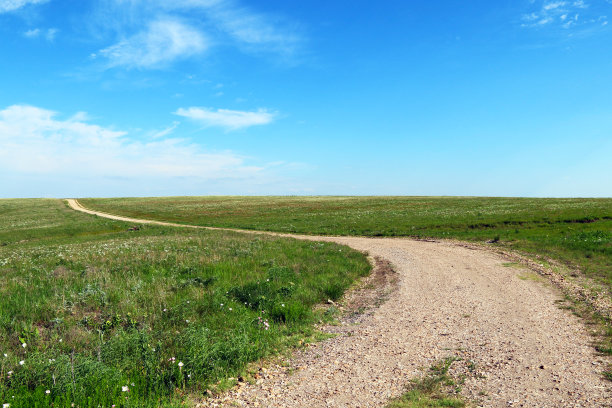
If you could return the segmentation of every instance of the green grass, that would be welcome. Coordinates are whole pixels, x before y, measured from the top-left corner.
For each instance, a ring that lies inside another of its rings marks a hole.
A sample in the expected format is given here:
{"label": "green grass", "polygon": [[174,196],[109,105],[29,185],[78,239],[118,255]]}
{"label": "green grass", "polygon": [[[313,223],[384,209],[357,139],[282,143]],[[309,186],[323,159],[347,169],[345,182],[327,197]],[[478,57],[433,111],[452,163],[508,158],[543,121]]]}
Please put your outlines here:
{"label": "green grass", "polygon": [[92,217],[85,217],[81,214],[74,211],[69,211],[63,201],[54,199],[34,199],[30,200],[8,199],[0,199],[0,247],[45,239],[52,239],[57,242],[62,241],[68,242],[76,237],[96,236],[125,230],[125,226],[115,221]]}
{"label": "green grass", "polygon": [[502,198],[420,197],[168,197],[154,198],[84,199],[79,201],[87,207],[108,212],[137,217],[200,225],[311,234],[383,236],[407,236],[425,238],[451,238],[476,242],[492,241],[499,245],[531,255],[544,255],[581,270],[584,274],[612,289],[612,199],[558,199]]}
{"label": "green grass", "polygon": [[388,404],[386,408],[429,408],[444,407],[461,408],[465,406],[465,402],[460,398],[456,396],[457,392],[457,386],[456,381],[447,373],[455,360],[454,358],[448,358],[431,367],[426,375],[422,378],[413,380],[407,392],[399,398],[393,400]]}
{"label": "green grass", "polygon": [[127,232],[129,224],[77,213],[58,200],[0,200],[0,404],[10,403],[10,407],[96,407],[100,406],[135,407],[178,406],[192,394],[200,394],[219,381],[243,373],[248,363],[277,353],[313,333],[312,325],[322,318],[323,311],[315,311],[314,305],[330,298],[336,299],[358,278],[367,274],[370,268],[363,254],[338,245],[216,231],[196,230],[144,225],[139,231]]}

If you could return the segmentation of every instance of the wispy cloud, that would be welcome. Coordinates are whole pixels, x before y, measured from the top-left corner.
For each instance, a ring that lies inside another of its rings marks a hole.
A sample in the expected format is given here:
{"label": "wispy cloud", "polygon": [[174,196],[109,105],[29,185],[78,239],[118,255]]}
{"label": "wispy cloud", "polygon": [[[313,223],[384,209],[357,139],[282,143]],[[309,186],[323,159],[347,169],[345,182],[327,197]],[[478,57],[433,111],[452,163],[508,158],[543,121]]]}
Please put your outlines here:
{"label": "wispy cloud", "polygon": [[211,9],[211,16],[221,29],[225,32],[240,45],[250,50],[260,52],[269,52],[288,57],[296,53],[300,48],[302,41],[301,36],[297,34],[297,30],[281,19],[276,19],[262,14],[256,13],[249,9],[242,7],[236,7],[231,3],[225,2]]}
{"label": "wispy cloud", "polygon": [[52,28],[46,30],[45,37],[48,41],[54,41],[55,38],[59,30],[54,28]]}
{"label": "wispy cloud", "polygon": [[266,53],[278,56],[286,60],[293,58],[299,53],[303,40],[295,24],[283,18],[262,13],[241,5],[235,0],[177,0],[173,1],[151,0],[108,0],[97,12],[99,25],[120,37],[117,43],[102,50],[96,54],[109,58],[110,67],[119,66],[146,68],[157,68],[180,58],[190,58],[201,54],[213,46],[234,46],[246,52]]}
{"label": "wispy cloud", "polygon": [[36,29],[32,29],[25,32],[24,31],[24,36],[28,38],[35,38],[39,36],[41,32],[41,30],[37,28]]}
{"label": "wispy cloud", "polygon": [[176,178],[193,178],[201,180],[248,178],[256,176],[263,167],[246,165],[244,158],[231,152],[206,152],[200,147],[175,138],[166,138],[162,131],[153,141],[140,142],[130,139],[127,133],[88,123],[84,114],[80,113],[64,120],[58,118],[58,113],[30,105],[13,105],[0,111],[0,168],[5,174],[53,177],[61,177],[74,174],[81,178],[86,177],[97,178],[120,177],[135,181],[143,178],[165,180]]}
{"label": "wispy cloud", "polygon": [[[212,23],[240,45],[247,46],[254,50],[287,55],[295,53],[299,48],[303,40],[295,23],[277,15],[271,15],[255,11],[253,8],[243,6],[236,0],[178,0],[172,1],[157,0],[148,3],[167,12],[199,12]],[[136,2],[143,0],[130,0]],[[121,2],[126,0],[115,0]]]}
{"label": "wispy cloud", "polygon": [[34,28],[24,32],[24,36],[27,38],[43,38],[50,42],[54,41],[59,30],[54,28],[43,30],[38,28]]}
{"label": "wispy cloud", "polygon": [[208,48],[208,41],[200,31],[178,20],[166,18],[151,22],[145,30],[129,38],[122,40],[116,44],[102,50],[100,54],[108,59],[110,66],[124,66],[130,68],[152,68],[164,66],[178,59],[200,54]]}
{"label": "wispy cloud", "polygon": [[39,4],[48,2],[50,0],[0,0],[0,13],[3,13],[17,10],[21,8],[30,4]]}
{"label": "wispy cloud", "polygon": [[264,109],[260,109],[256,111],[240,111],[224,109],[214,109],[198,107],[191,107],[189,108],[180,108],[174,114],[191,119],[205,126],[221,127],[227,130],[234,130],[259,125],[265,125],[271,123],[278,114]]}
{"label": "wispy cloud", "polygon": [[174,121],[172,125],[161,130],[151,132],[151,137],[155,139],[162,138],[167,136],[173,133],[179,125],[181,123],[177,121]]}
{"label": "wispy cloud", "polygon": [[[584,0],[547,0],[541,1],[532,0],[531,2],[534,6],[534,10],[522,16],[522,26],[532,28],[555,26],[564,29],[569,29],[581,27],[604,26],[608,24],[607,16],[605,13],[610,10],[605,10],[606,5],[600,2],[595,5],[588,3]],[[607,8],[611,3],[607,1]]]}

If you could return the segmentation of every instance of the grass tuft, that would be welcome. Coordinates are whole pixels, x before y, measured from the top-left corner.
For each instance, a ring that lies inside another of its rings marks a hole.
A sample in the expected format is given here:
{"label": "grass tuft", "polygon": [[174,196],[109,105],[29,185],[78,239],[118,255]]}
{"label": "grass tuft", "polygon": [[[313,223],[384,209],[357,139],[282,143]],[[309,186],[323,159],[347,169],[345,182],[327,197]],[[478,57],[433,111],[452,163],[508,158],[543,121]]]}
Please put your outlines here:
{"label": "grass tuft", "polygon": [[456,357],[449,357],[431,367],[426,375],[422,378],[413,380],[407,392],[399,398],[391,401],[386,408],[406,408],[447,407],[460,408],[465,406],[465,402],[460,398],[455,396],[457,389],[456,384],[452,377],[447,374]]}

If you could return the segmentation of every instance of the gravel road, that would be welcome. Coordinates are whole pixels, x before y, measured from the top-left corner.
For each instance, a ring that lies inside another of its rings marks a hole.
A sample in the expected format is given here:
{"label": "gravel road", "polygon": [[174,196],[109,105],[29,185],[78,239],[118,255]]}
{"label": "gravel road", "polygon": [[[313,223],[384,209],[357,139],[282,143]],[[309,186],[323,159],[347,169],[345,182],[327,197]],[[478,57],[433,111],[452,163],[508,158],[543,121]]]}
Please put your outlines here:
{"label": "gravel road", "polygon": [[[457,369],[467,373],[461,393],[476,405],[486,407],[612,407],[612,388],[600,375],[605,366],[604,358],[595,354],[586,328],[581,320],[558,306],[560,295],[552,286],[540,281],[529,270],[508,266],[500,255],[447,242],[431,242],[392,238],[328,237],[293,236],[302,239],[337,242],[389,261],[398,275],[397,287],[383,304],[362,316],[355,322],[348,322],[338,328],[339,336],[299,352],[287,367],[273,367],[263,371],[256,384],[243,384],[221,398],[205,400],[201,406],[314,407],[382,407],[392,397],[399,396],[410,379],[421,376],[426,368],[446,357],[453,356],[463,358]],[[75,200],[68,200],[73,209],[83,210]],[[144,222],[123,217],[113,217],[132,222]]]}

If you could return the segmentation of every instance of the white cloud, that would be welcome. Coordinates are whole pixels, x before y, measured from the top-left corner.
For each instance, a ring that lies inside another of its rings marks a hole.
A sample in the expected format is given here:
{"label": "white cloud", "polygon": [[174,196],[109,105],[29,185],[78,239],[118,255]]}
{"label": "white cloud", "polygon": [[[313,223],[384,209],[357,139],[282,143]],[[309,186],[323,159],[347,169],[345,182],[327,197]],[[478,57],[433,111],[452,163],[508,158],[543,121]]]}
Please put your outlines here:
{"label": "white cloud", "polygon": [[547,11],[557,9],[566,5],[567,5],[567,2],[563,1],[555,1],[557,2],[553,2],[545,3],[542,8],[542,9]]}
{"label": "white cloud", "polygon": [[[154,68],[171,62],[179,58],[187,58],[199,55],[213,45],[233,45],[247,52],[268,53],[280,56],[286,60],[295,56],[304,42],[293,24],[280,17],[257,12],[250,8],[240,6],[236,0],[110,0],[101,4],[97,14],[99,26],[121,39],[115,44],[96,53],[110,59],[110,66],[121,66],[145,68]],[[142,32],[142,26],[149,27]]]}
{"label": "white cloud", "polygon": [[219,26],[224,31],[240,44],[256,51],[271,52],[285,56],[290,56],[298,50],[302,41],[300,36],[291,27],[287,27],[287,23],[280,21],[276,21],[272,18],[263,14],[256,13],[247,8],[233,7],[226,2],[211,9],[211,15],[213,19]]}
{"label": "white cloud", "polygon": [[36,28],[37,29],[32,29],[25,32],[24,31],[24,36],[28,38],[35,38],[39,36],[41,31],[40,29]]}
{"label": "white cloud", "polygon": [[533,27],[556,26],[566,29],[582,26],[592,25],[606,19],[606,17],[600,14],[603,6],[599,7],[591,7],[591,5],[583,0],[566,1],[558,0],[550,0],[536,1],[534,0],[530,2],[536,5],[537,10],[522,15],[522,27]]}
{"label": "white cloud", "polygon": [[174,114],[194,120],[206,126],[222,127],[228,130],[235,130],[249,127],[257,125],[263,125],[271,123],[277,115],[275,112],[270,112],[264,108],[253,112],[222,109],[213,110],[215,109],[196,107],[180,108]]}
{"label": "white cloud", "polygon": [[202,12],[204,16],[223,31],[239,42],[244,44],[265,46],[267,50],[281,53],[292,52],[300,41],[300,37],[295,33],[295,29],[289,22],[278,16],[273,16],[255,11],[251,8],[240,5],[237,0],[176,0],[172,1],[162,0],[114,0],[119,4],[123,5],[127,2],[133,5],[137,4],[149,8],[154,14],[156,9],[165,13],[171,12],[184,13]]}
{"label": "white cloud", "polygon": [[207,180],[250,178],[258,175],[263,167],[245,165],[245,158],[230,152],[206,152],[200,147],[175,138],[166,138],[161,133],[156,140],[140,142],[130,139],[126,132],[109,129],[83,121],[85,115],[80,113],[66,120],[58,119],[55,112],[28,105],[14,105],[0,111],[0,169],[3,178],[9,175],[8,180],[26,176],[35,178],[55,179],[84,178],[95,184],[99,179],[118,178],[131,180],[135,190],[139,187],[138,180],[168,180],[173,178]]}
{"label": "white cloud", "polygon": [[37,38],[43,35],[46,40],[51,42],[54,41],[55,37],[59,30],[54,28],[49,29],[45,30],[42,30],[38,28],[34,28],[36,29],[31,29],[23,33],[26,38]]}
{"label": "white cloud", "polygon": [[49,41],[53,41],[55,38],[59,30],[54,28],[53,28],[46,30],[45,38]]}
{"label": "white cloud", "polygon": [[175,19],[165,18],[150,22],[147,29],[129,38],[123,40],[114,45],[100,51],[100,54],[108,59],[110,66],[122,66],[130,68],[153,68],[162,67],[176,60],[200,54],[208,48],[209,42],[199,30]]}
{"label": "white cloud", "polygon": [[29,4],[38,4],[45,3],[50,0],[0,0],[0,13],[3,13],[12,11],[17,10]]}
{"label": "white cloud", "polygon": [[156,139],[165,137],[173,133],[176,129],[180,123],[178,121],[174,121],[172,125],[161,130],[152,132],[151,137]]}

